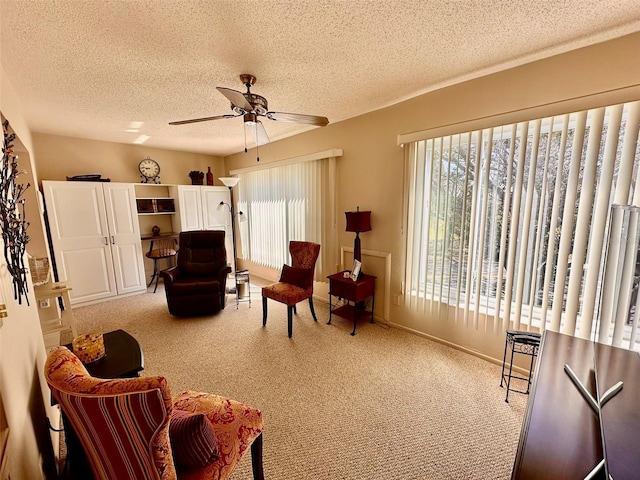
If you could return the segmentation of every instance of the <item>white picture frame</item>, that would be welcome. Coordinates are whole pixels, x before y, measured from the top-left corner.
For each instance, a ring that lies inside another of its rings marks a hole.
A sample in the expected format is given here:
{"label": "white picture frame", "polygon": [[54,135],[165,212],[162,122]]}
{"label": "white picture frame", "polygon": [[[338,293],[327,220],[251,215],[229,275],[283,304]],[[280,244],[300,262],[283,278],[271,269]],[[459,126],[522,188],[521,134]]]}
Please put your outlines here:
{"label": "white picture frame", "polygon": [[361,269],[361,263],[358,259],[354,259],[354,263],[352,271],[350,275],[350,277],[354,282],[358,279]]}

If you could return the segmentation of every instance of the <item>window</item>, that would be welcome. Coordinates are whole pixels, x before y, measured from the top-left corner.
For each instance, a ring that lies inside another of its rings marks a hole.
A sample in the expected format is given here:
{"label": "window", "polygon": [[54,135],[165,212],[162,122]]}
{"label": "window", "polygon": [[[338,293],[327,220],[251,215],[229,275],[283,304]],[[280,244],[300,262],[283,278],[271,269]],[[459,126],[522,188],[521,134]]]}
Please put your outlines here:
{"label": "window", "polygon": [[[405,300],[409,308],[437,319],[442,308],[453,308],[455,315],[441,316],[464,324],[501,334],[506,328],[528,329],[533,326],[589,338],[596,323],[604,265],[609,243],[608,228],[613,204],[640,204],[638,133],[640,103],[636,102],[418,141],[411,144],[408,157],[408,222]],[[632,346],[639,321],[630,312],[623,330],[614,343]],[[612,319],[608,315],[600,320],[607,330]],[[624,304],[625,312],[635,311],[634,305]],[[632,283],[621,288],[632,291]]]}
{"label": "window", "polygon": [[313,241],[322,245],[320,255],[316,264],[316,279],[323,278],[331,269],[330,265],[336,263],[335,250],[335,212],[334,187],[335,157],[323,158],[237,173],[241,180],[236,188],[238,192],[238,210],[245,213],[248,221],[239,224],[241,243],[240,257],[262,266],[279,269],[289,261],[288,245],[291,240]]}

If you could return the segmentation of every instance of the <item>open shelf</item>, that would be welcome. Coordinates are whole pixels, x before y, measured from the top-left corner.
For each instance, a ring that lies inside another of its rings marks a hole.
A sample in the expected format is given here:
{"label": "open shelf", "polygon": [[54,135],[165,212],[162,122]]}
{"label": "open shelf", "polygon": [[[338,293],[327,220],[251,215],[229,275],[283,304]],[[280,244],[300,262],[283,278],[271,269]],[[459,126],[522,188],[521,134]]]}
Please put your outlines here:
{"label": "open shelf", "polygon": [[339,316],[346,319],[353,320],[354,316],[354,312],[357,315],[356,320],[366,317],[368,319],[371,315],[371,311],[367,310],[364,308],[356,307],[350,304],[345,304],[332,310],[332,314]]}
{"label": "open shelf", "polygon": [[136,198],[137,210],[138,214],[141,215],[167,214],[171,214],[175,213],[175,203],[173,198]]}

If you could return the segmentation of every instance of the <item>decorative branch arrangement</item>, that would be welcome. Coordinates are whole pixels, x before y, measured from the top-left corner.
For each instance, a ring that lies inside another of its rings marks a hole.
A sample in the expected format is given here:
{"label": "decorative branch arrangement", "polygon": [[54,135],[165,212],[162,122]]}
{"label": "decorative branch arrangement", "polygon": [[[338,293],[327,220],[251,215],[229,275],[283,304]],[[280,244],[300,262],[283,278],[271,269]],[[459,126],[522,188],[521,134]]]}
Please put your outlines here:
{"label": "decorative branch arrangement", "polygon": [[25,200],[22,195],[30,186],[29,182],[25,185],[16,183],[17,176],[27,172],[18,169],[17,156],[13,151],[13,142],[16,136],[9,132],[9,121],[4,118],[2,122],[4,139],[2,149],[2,160],[0,164],[0,227],[4,244],[4,255],[8,270],[13,279],[14,297],[21,305],[23,294],[28,305],[28,296],[27,269],[24,263],[24,258],[26,246],[30,238],[26,231],[29,225],[25,220]]}

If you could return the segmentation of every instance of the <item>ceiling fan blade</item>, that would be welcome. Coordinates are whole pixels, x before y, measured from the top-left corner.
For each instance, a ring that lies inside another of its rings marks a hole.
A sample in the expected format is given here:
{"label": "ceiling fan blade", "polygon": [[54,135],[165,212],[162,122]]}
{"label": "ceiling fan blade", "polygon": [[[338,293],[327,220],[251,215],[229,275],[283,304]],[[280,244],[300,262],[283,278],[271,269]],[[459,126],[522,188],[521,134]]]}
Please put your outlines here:
{"label": "ceiling fan blade", "polygon": [[226,97],[233,105],[250,112],[254,109],[249,103],[241,92],[231,89],[223,87],[216,87],[216,89]]}
{"label": "ceiling fan blade", "polygon": [[255,142],[257,146],[261,146],[269,143],[270,141],[262,122],[258,120],[257,122],[246,122],[245,125]]}
{"label": "ceiling fan blade", "polygon": [[310,115],[290,113],[280,112],[267,112],[266,116],[272,120],[278,121],[298,123],[319,126],[326,126],[329,122],[326,117]]}
{"label": "ceiling fan blade", "polygon": [[169,122],[169,125],[180,125],[194,123],[202,122],[220,119],[234,118],[240,115],[226,114],[224,115],[220,115],[216,116],[199,118],[186,120]]}

